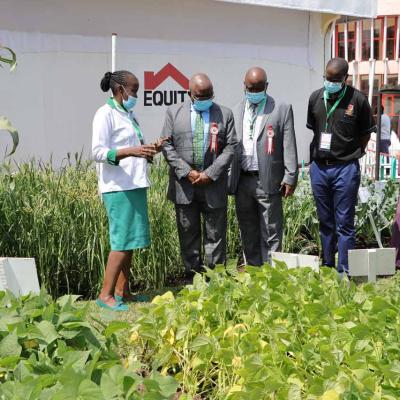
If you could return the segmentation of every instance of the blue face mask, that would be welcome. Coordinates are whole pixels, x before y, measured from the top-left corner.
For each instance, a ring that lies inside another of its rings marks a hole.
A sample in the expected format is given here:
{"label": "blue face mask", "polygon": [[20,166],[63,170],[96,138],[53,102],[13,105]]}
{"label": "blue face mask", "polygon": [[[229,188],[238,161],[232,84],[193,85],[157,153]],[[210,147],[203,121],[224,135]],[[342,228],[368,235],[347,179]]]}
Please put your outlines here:
{"label": "blue face mask", "polygon": [[327,93],[332,94],[339,92],[343,87],[343,82],[333,82],[326,80],[324,82],[324,86]]}
{"label": "blue face mask", "polygon": [[249,102],[253,104],[258,104],[265,99],[266,99],[267,95],[265,91],[255,93],[246,91],[246,97]]}
{"label": "blue face mask", "polygon": [[202,112],[207,110],[212,106],[213,102],[213,100],[211,99],[203,100],[199,100],[195,99],[193,102],[194,109],[199,112]]}
{"label": "blue face mask", "polygon": [[137,97],[129,96],[124,87],[123,88],[125,92],[128,96],[128,98],[127,100],[123,99],[123,104],[124,108],[128,111],[131,111],[135,106],[137,102]]}

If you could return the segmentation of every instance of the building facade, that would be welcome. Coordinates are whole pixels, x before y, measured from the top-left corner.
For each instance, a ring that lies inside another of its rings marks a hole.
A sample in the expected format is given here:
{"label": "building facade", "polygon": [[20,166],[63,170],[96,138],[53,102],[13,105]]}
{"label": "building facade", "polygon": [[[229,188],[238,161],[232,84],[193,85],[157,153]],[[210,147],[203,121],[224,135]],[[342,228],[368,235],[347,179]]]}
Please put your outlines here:
{"label": "building facade", "polygon": [[[331,29],[332,51],[332,57],[342,57],[348,60],[350,65],[350,75],[351,83],[367,95],[375,112],[377,104],[378,90],[384,85],[400,85],[400,0],[378,0],[377,19],[356,19],[349,17],[343,17],[337,20]],[[393,130],[398,131],[398,121],[400,114],[400,98],[393,95],[383,95],[383,103],[385,111],[391,118]]]}
{"label": "building facade", "polygon": [[[235,106],[243,97],[243,80],[246,69],[257,64],[268,71],[269,92],[274,98],[293,104],[300,160],[308,161],[312,132],[306,128],[308,95],[323,84],[324,64],[330,55],[329,38],[330,22],[340,15],[371,18],[376,15],[375,0],[355,0],[344,2],[321,0],[164,0],[96,0],[66,1],[56,0],[1,0],[0,25],[0,43],[16,50],[19,65],[14,73],[9,73],[6,68],[0,70],[0,115],[6,115],[20,132],[20,144],[15,155],[16,160],[27,160],[33,157],[48,160],[51,156],[56,165],[69,153],[82,152],[85,157],[89,157],[91,144],[91,124],[96,109],[104,104],[108,95],[100,90],[99,83],[105,72],[111,70],[111,33],[118,33],[116,48],[116,69],[129,69],[136,74],[140,83],[138,104],[135,108],[146,139],[150,142],[160,136],[166,109],[170,104],[187,99],[188,79],[192,74],[201,71],[208,73],[214,84],[216,101],[229,107]],[[0,160],[5,153],[5,147],[10,145],[10,137],[0,134]]]}

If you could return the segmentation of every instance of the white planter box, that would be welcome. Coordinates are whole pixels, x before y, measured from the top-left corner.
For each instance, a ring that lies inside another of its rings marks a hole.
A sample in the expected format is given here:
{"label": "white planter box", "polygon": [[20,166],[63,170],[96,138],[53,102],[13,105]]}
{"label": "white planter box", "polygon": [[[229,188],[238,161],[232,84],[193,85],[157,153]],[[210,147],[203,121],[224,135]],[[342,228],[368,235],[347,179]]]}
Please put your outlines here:
{"label": "white planter box", "polygon": [[16,296],[25,295],[31,293],[39,293],[40,290],[35,261],[33,258],[0,258],[0,290],[9,290]]}
{"label": "white planter box", "polygon": [[368,282],[375,282],[377,276],[386,276],[395,274],[395,266],[396,248],[383,248],[381,249],[365,249],[349,250],[349,275],[356,277],[368,277]]}
{"label": "white planter box", "polygon": [[272,252],[271,254],[272,264],[273,268],[276,264],[275,260],[276,261],[280,261],[286,263],[287,267],[290,268],[307,267],[311,267],[314,271],[318,272],[320,263],[319,258],[320,257],[314,256],[301,254],[297,254],[277,252]]}

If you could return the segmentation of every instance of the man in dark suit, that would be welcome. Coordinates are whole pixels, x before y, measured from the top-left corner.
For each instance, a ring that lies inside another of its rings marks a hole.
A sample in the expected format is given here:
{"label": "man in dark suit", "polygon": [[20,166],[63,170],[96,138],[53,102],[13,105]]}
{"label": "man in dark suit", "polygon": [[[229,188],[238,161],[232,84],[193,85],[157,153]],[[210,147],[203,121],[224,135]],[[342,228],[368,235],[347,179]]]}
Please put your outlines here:
{"label": "man in dark suit", "polygon": [[[191,77],[189,89],[190,101],[168,107],[162,133],[164,137],[171,137],[163,146],[163,154],[170,167],[168,197],[175,205],[180,245],[187,279],[192,279],[194,272],[200,272],[204,264],[210,267],[225,263],[226,255],[227,197],[227,172],[232,159],[237,142],[232,111],[213,102],[213,86],[207,75],[200,73]],[[203,217],[203,241],[205,252],[205,261],[202,256],[202,230],[201,217]]]}
{"label": "man in dark suit", "polygon": [[246,264],[258,266],[271,261],[271,252],[280,250],[282,245],[283,221],[282,196],[287,197],[293,194],[297,183],[298,173],[298,161],[292,108],[290,104],[282,103],[277,101],[267,93],[268,82],[265,70],[259,67],[253,67],[247,71],[244,82],[245,90],[245,97],[234,110],[234,115],[239,144],[231,167],[229,179],[229,192],[235,195],[236,209],[241,235]]}

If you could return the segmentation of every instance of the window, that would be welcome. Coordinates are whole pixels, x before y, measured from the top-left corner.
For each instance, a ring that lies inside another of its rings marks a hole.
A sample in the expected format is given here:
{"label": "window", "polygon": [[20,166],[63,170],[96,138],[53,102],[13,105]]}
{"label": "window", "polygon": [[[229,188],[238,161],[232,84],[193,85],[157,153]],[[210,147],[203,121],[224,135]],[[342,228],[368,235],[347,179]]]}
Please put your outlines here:
{"label": "window", "polygon": [[377,60],[382,60],[383,56],[382,52],[383,48],[382,44],[383,42],[383,28],[384,24],[383,22],[383,18],[379,18],[374,20],[374,58]]}
{"label": "window", "polygon": [[336,56],[339,57],[345,58],[345,48],[344,41],[345,43],[344,36],[344,27],[345,23],[338,23],[336,27]]}
{"label": "window", "polygon": [[[353,61],[356,57],[356,21],[351,22],[347,23],[347,35],[348,57],[348,61]],[[336,56],[339,57],[345,58],[345,30],[346,22],[336,24]]]}
{"label": "window", "polygon": [[[377,107],[378,101],[378,91],[381,85],[382,81],[382,76],[380,75],[375,75],[374,82],[372,101],[371,107],[374,114],[375,116],[376,114]],[[369,76],[367,75],[361,75],[360,78],[360,89],[367,97],[369,94]]]}
{"label": "window", "polygon": [[398,83],[398,75],[388,75],[388,85],[391,86],[396,86]]}
{"label": "window", "polygon": [[392,131],[398,132],[398,127],[400,112],[400,99],[399,95],[383,95],[382,97],[382,101],[384,108],[384,113],[388,115],[390,117],[391,121],[391,127]]}
{"label": "window", "polygon": [[361,58],[363,61],[367,61],[370,59],[371,45],[371,20],[363,20],[362,23],[362,36],[361,47],[362,45],[361,54]]}
{"label": "window", "polygon": [[395,57],[396,52],[395,50],[396,42],[397,20],[395,17],[387,17],[387,30],[386,51],[386,57],[389,59],[393,60]]}
{"label": "window", "polygon": [[[361,20],[361,61],[368,61],[371,57],[371,24],[373,24],[373,58],[376,60],[383,60],[384,36],[384,17],[380,17],[374,20],[367,19]],[[336,25],[336,56],[345,58],[345,28],[347,25],[347,37],[348,61],[352,61],[356,59],[357,27],[357,21],[351,21],[349,22],[341,22]],[[389,16],[387,18],[386,45],[386,57],[391,60],[394,60],[396,56],[396,46],[400,47],[400,43],[396,43],[397,27],[400,22],[399,17]]]}
{"label": "window", "polygon": [[348,30],[348,61],[351,61],[355,60],[356,56],[356,23],[357,22],[353,21],[347,24]]}

